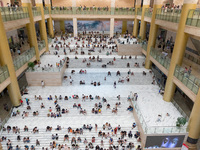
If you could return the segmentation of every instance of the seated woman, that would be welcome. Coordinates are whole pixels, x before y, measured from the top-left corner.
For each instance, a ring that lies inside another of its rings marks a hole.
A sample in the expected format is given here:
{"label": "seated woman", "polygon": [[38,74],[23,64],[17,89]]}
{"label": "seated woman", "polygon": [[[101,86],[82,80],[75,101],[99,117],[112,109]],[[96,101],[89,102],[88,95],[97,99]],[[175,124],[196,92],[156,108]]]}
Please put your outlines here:
{"label": "seated woman", "polygon": [[117,108],[113,108],[112,113],[118,114],[117,113]]}
{"label": "seated woman", "polygon": [[29,130],[28,129],[28,128],[25,124],[24,131],[24,132]]}
{"label": "seated woman", "polygon": [[138,138],[140,136],[140,132],[136,131],[136,133],[134,135],[135,138]]}
{"label": "seated woman", "polygon": [[64,135],[64,142],[65,140],[69,141],[69,137],[66,133],[66,135]]}
{"label": "seated woman", "polygon": [[38,127],[34,127],[33,129],[33,133],[38,133],[40,131],[36,128]]}
{"label": "seated woman", "polygon": [[51,95],[48,97],[48,100],[52,100],[53,99]]}
{"label": "seated woman", "polygon": [[105,109],[110,109],[110,104],[107,104],[107,108]]}
{"label": "seated woman", "polygon": [[92,107],[92,113],[96,112],[95,111],[94,107],[93,109]]}
{"label": "seated woman", "polygon": [[62,110],[62,114],[65,114],[66,112],[64,108]]}
{"label": "seated woman", "polygon": [[31,110],[31,108],[29,104],[27,107],[27,110]]}
{"label": "seated woman", "polygon": [[46,131],[51,131],[52,129],[52,127],[48,126],[46,127]]}
{"label": "seated woman", "polygon": [[131,105],[126,109],[129,111],[133,111],[133,107]]}
{"label": "seated woman", "polygon": [[73,108],[77,107],[76,103],[74,103],[73,106]]}
{"label": "seated woman", "polygon": [[68,96],[65,96],[64,100],[68,100]]}
{"label": "seated woman", "polygon": [[44,104],[42,103],[41,105],[41,109],[44,108],[45,108]]}
{"label": "seated woman", "polygon": [[42,98],[40,94],[38,98],[40,100],[42,100]]}

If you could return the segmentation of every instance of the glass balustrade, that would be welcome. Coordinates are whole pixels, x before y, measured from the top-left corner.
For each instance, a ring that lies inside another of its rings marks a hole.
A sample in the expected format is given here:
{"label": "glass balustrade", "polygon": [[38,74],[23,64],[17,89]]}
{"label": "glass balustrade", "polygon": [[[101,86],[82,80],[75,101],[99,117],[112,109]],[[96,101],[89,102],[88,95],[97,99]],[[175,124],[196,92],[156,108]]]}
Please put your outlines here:
{"label": "glass balustrade", "polygon": [[9,72],[7,66],[6,65],[4,66],[0,66],[0,83],[1,83],[6,80],[9,76]]}
{"label": "glass balustrade", "polygon": [[51,14],[73,14],[73,12],[72,7],[52,7],[51,10]]}
{"label": "glass balustrade", "polygon": [[35,50],[32,46],[32,48],[26,51],[20,55],[16,57],[15,57],[13,61],[14,65],[16,71],[29,61],[31,60],[29,59],[32,59],[35,55]]}
{"label": "glass balustrade", "polygon": [[114,10],[114,14],[117,15],[134,15],[135,13],[135,8],[115,8]]}
{"label": "glass balustrade", "polygon": [[48,37],[48,43],[51,43],[52,42],[52,38]]}
{"label": "glass balustrade", "polygon": [[169,55],[165,52],[162,52],[159,50],[152,47],[151,48],[150,55],[156,60],[164,67],[168,70],[169,70],[170,64],[171,59],[166,55]]}
{"label": "glass balustrade", "polygon": [[29,18],[28,8],[26,7],[0,7],[0,11],[1,11],[2,18],[4,22],[9,21],[16,20],[20,19]]}
{"label": "glass balustrade", "polygon": [[54,14],[73,14],[88,15],[86,14],[91,15],[134,15],[135,11],[135,9],[133,8],[117,8],[111,7],[113,8],[103,7],[83,7],[85,8],[79,7],[53,7],[50,9],[52,9],[51,13]]}
{"label": "glass balustrade", "polygon": [[82,8],[78,7],[77,9],[76,7],[76,14],[84,14],[99,15],[111,15],[111,9],[107,7],[90,7]]}
{"label": "glass balustrade", "polygon": [[67,60],[66,56],[64,59],[63,59],[58,63],[57,63],[56,67],[46,67],[48,66],[44,67],[41,67],[35,66],[33,71],[31,68],[26,71],[31,72],[59,72],[63,69],[64,65]]}
{"label": "glass balustrade", "polygon": [[38,43],[38,48],[40,52],[44,47],[45,49],[46,43],[45,45],[45,40],[40,41]]}
{"label": "glass balustrade", "polygon": [[146,17],[150,17],[151,18],[152,17],[153,9],[154,8],[145,8],[145,15]]}
{"label": "glass balustrade", "polygon": [[145,51],[147,51],[147,47],[148,45],[144,43],[143,42],[142,47]]}
{"label": "glass balustrade", "polygon": [[[132,101],[133,103],[134,108],[137,113],[137,116],[140,122],[144,132],[147,134],[156,134],[154,133],[158,134],[159,132],[159,134],[172,133],[187,133],[187,127],[185,126],[181,127],[171,126],[148,126],[147,123],[146,123],[144,118],[137,103],[137,101]],[[188,117],[185,118],[188,119]],[[183,117],[185,117],[184,115]]]}
{"label": "glass balustrade", "polygon": [[200,86],[200,79],[196,77],[190,73],[185,69],[177,65],[175,69],[174,76],[186,86],[195,94],[197,94]]}
{"label": "glass balustrade", "polygon": [[41,8],[39,7],[32,7],[32,10],[33,16],[41,16]]}
{"label": "glass balustrade", "polygon": [[189,11],[186,23],[186,25],[198,27],[200,27],[200,10],[196,10],[192,9],[190,10]]}
{"label": "glass balustrade", "polygon": [[200,59],[198,57],[200,56],[197,56],[195,57],[187,53],[184,54],[185,58],[186,58],[195,63],[199,65],[200,65]]}
{"label": "glass balustrade", "polygon": [[50,14],[49,13],[49,8],[48,7],[44,7],[44,15]]}
{"label": "glass balustrade", "polygon": [[168,21],[172,22],[179,23],[181,14],[181,9],[177,9],[171,8],[173,9],[165,8],[158,8],[156,12],[156,19]]}
{"label": "glass balustrade", "polygon": [[142,13],[142,8],[137,8],[137,15],[140,15],[141,17]]}

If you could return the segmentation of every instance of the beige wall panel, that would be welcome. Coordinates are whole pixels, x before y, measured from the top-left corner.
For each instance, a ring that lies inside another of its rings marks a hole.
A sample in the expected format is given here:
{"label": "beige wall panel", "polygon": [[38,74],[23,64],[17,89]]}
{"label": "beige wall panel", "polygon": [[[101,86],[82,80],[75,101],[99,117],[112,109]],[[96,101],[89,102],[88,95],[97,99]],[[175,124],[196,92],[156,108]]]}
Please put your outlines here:
{"label": "beige wall panel", "polygon": [[115,7],[134,7],[134,0],[115,0]]}
{"label": "beige wall panel", "polygon": [[57,6],[60,7],[60,6],[71,7],[72,5],[72,0],[52,0],[52,4],[55,8]]}

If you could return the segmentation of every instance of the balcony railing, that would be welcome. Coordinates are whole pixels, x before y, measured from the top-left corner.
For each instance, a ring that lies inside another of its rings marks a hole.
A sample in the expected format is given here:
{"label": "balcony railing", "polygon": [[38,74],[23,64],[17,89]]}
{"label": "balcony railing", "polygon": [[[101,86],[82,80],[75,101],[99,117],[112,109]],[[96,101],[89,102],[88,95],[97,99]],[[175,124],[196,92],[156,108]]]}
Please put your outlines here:
{"label": "balcony railing", "polygon": [[152,17],[153,9],[154,8],[145,8],[145,15],[146,17],[150,17],[151,18]]}
{"label": "balcony railing", "polygon": [[[191,55],[187,53],[186,52],[184,56],[186,56],[184,57],[195,63],[199,65],[200,65],[200,59]],[[198,55],[198,57],[199,57],[199,56]]]}
{"label": "balcony railing", "polygon": [[41,40],[43,41],[39,41],[38,44],[39,51],[41,51],[44,47],[45,49],[46,43],[45,45],[45,40]]}
{"label": "balcony railing", "polygon": [[156,19],[168,21],[172,22],[179,23],[181,14],[181,9],[172,9],[158,8],[156,14]]}
{"label": "balcony railing", "polygon": [[142,13],[142,8],[137,8],[137,15],[140,15],[141,17]]}
{"label": "balcony railing", "polygon": [[169,70],[170,64],[171,59],[166,55],[168,53],[162,52],[161,51],[156,49],[152,47],[151,46],[151,50],[150,55],[156,60],[164,67],[168,70]]}
{"label": "balcony railing", "polygon": [[189,10],[188,17],[186,23],[186,25],[198,27],[200,27],[200,10],[196,10],[192,9],[193,10]]}
{"label": "balcony railing", "polygon": [[41,8],[39,7],[32,7],[33,16],[41,16]]}
{"label": "balcony railing", "polygon": [[171,126],[148,126],[139,107],[137,103],[137,101],[132,101],[136,112],[137,112],[137,115],[143,129],[146,134],[156,134],[154,133],[158,134],[157,133],[161,134],[172,133],[187,133],[187,127],[185,126],[181,127]]}
{"label": "balcony railing", "polygon": [[135,11],[135,9],[133,8],[116,8],[100,7],[87,7],[83,8],[79,7],[53,7],[50,9],[52,9],[51,13],[54,14],[80,14],[97,15],[134,15]]}
{"label": "balcony railing", "polygon": [[55,67],[39,67],[35,66],[34,69],[35,70],[29,69],[26,71],[31,72],[60,72],[63,68],[64,67],[67,60],[66,56],[65,58],[62,59],[58,62],[55,64],[60,64]]}
{"label": "balcony railing", "polygon": [[114,14],[117,15],[134,15],[135,13],[135,8],[115,8],[114,11],[115,9]]}
{"label": "balcony railing", "polygon": [[44,7],[44,15],[50,14],[49,13],[49,8],[48,7]]}
{"label": "balcony railing", "polygon": [[51,10],[51,14],[73,14],[73,12],[72,7],[52,7]]}
{"label": "balcony railing", "polygon": [[48,43],[51,43],[52,42],[52,38],[48,37]]}
{"label": "balcony railing", "polygon": [[32,46],[32,48],[26,51],[20,55],[16,57],[15,57],[13,61],[14,65],[16,71],[29,61],[31,59],[35,56],[35,50]]}
{"label": "balcony railing", "polygon": [[0,83],[1,83],[6,80],[9,76],[9,72],[7,66],[0,66]]}
{"label": "balcony railing", "polygon": [[0,7],[0,11],[1,11],[2,18],[4,22],[9,21],[21,19],[30,17],[29,16],[28,9],[27,7],[16,7],[18,8],[14,7]]}
{"label": "balcony railing", "polygon": [[200,86],[200,79],[196,77],[187,71],[183,68],[177,65],[175,69],[174,76],[179,80],[186,86],[194,93],[197,94]]}
{"label": "balcony railing", "polygon": [[74,9],[76,9],[76,14],[89,14],[94,15],[92,14],[97,15],[111,15],[111,9],[106,7],[97,7],[99,8],[95,7],[89,7],[83,8],[79,7]]}
{"label": "balcony railing", "polygon": [[146,52],[147,50],[147,46],[149,45],[145,44],[142,43],[142,47]]}

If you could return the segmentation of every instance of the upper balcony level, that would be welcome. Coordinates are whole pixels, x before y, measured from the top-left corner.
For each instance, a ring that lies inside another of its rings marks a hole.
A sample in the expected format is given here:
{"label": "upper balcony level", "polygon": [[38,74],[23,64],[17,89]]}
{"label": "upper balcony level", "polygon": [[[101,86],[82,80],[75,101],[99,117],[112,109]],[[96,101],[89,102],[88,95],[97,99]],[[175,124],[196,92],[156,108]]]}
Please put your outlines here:
{"label": "upper balcony level", "polygon": [[73,19],[74,17],[84,19],[108,19],[112,18],[121,19],[134,19],[135,17],[135,9],[133,8],[122,8],[110,7],[112,8],[104,7],[83,7],[85,8],[79,7],[52,7],[51,10],[52,18],[54,19],[58,18]]}

